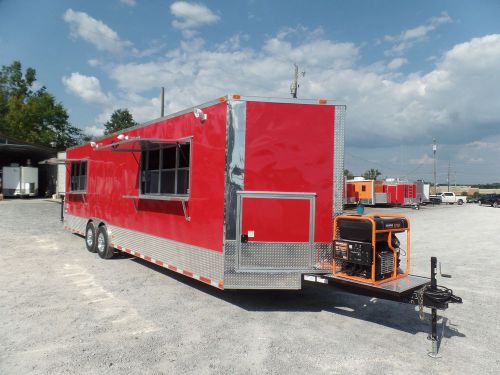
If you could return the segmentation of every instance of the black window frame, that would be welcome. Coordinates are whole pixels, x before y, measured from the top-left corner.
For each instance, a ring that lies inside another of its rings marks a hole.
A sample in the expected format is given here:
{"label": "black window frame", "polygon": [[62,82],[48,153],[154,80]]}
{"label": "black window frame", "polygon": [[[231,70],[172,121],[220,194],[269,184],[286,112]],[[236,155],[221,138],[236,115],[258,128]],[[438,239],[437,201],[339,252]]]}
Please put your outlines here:
{"label": "black window frame", "polygon": [[[139,179],[139,195],[151,197],[174,197],[189,198],[191,187],[192,148],[192,144],[189,140],[185,142],[181,142],[158,145],[141,149]],[[164,151],[175,148],[175,163],[174,167],[164,168]],[[154,153],[158,150],[158,169],[149,169],[149,161],[152,153]],[[180,166],[180,159],[182,155],[182,149],[188,147],[187,155],[184,154],[188,161],[187,166]],[[173,189],[166,189],[166,183],[170,184],[172,181],[170,179],[164,180],[164,174],[173,174],[174,178],[173,185]],[[187,183],[181,184],[179,178],[179,172],[184,173],[184,177],[187,178]],[[156,174],[155,181],[156,187],[151,188],[151,178]]]}
{"label": "black window frame", "polygon": [[70,172],[69,191],[76,193],[83,193],[87,192],[88,174],[88,160],[83,160],[81,161],[70,161]]}

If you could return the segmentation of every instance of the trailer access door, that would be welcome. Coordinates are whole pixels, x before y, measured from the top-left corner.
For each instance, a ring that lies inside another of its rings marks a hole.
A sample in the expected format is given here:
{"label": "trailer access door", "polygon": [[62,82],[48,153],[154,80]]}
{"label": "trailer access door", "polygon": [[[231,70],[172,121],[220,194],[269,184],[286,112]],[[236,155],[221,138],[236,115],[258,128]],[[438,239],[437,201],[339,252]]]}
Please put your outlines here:
{"label": "trailer access door", "polygon": [[316,193],[272,192],[239,191],[237,195],[237,221],[236,225],[237,257],[237,271],[263,272],[309,272],[313,269],[315,214]]}

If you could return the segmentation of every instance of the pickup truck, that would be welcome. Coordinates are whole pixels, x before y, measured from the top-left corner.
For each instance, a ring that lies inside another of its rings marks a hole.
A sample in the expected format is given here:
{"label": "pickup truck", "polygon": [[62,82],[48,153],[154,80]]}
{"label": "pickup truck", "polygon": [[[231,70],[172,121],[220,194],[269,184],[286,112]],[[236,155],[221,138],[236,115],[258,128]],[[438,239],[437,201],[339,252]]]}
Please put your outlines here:
{"label": "pickup truck", "polygon": [[460,205],[464,204],[467,200],[467,196],[459,196],[452,192],[441,192],[436,195],[432,195],[430,196],[431,202],[433,198],[436,199],[440,199],[442,204],[453,204],[458,203],[456,204]]}

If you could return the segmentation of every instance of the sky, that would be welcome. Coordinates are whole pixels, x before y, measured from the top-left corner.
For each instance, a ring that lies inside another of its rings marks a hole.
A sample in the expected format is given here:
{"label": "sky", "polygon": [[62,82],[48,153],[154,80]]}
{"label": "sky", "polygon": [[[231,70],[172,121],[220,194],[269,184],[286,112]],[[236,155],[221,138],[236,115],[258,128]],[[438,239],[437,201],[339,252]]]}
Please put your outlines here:
{"label": "sky", "polygon": [[409,1],[249,0],[230,1],[96,0],[0,0],[0,66],[17,60],[36,69],[39,87],[43,85],[69,110],[71,123],[91,135],[101,135],[104,124],[116,108],[128,108],[139,123],[157,118],[160,112],[160,87],[165,87],[165,112],[170,113],[232,93],[253,96],[289,97],[294,62],[306,73],[299,80],[298,98],[328,98],[347,105],[345,167],[358,176],[371,167],[378,169],[384,177],[433,180],[432,141],[436,138],[438,183],[446,183],[450,169],[450,184],[500,183],[500,1]]}

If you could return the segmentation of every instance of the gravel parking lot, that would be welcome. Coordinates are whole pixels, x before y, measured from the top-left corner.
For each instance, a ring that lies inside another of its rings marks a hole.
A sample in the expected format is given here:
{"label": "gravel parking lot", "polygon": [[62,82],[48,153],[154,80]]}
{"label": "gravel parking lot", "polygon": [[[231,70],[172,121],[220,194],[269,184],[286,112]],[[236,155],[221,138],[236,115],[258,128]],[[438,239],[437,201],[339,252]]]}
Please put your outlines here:
{"label": "gravel parking lot", "polygon": [[86,251],[83,238],[64,231],[58,217],[60,205],[42,200],[13,200],[0,202],[0,374],[348,374],[500,374],[500,327],[497,320],[500,307],[500,210],[476,205],[426,207],[419,211],[404,209],[396,211],[410,216],[412,228],[412,273],[428,275],[430,255],[436,255],[443,264],[443,272],[452,274],[454,278],[439,280],[464,299],[464,305],[453,305],[445,313],[444,339],[441,348],[442,358],[437,360],[426,356],[431,344],[426,339],[430,323],[419,321],[416,307],[346,293],[333,288],[325,288],[307,284],[299,292],[261,291],[222,291],[134,258],[122,256],[106,261]]}

